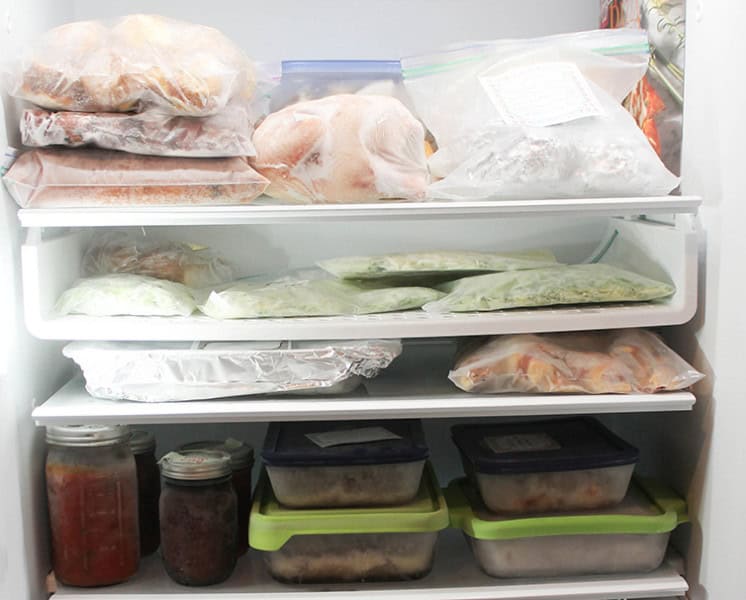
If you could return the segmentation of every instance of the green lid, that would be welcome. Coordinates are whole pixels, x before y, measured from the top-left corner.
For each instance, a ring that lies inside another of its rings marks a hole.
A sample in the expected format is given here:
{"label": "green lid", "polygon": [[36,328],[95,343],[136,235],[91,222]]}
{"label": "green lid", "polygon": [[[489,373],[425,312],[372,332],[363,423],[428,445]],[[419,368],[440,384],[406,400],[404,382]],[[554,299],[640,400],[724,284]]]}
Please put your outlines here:
{"label": "green lid", "polygon": [[255,549],[267,551],[279,550],[291,537],[298,535],[327,534],[402,533],[434,532],[447,528],[449,523],[448,509],[432,468],[428,462],[425,469],[418,493],[413,501],[404,505],[391,507],[314,509],[288,509],[279,504],[273,493],[264,470],[262,472],[250,515],[249,544]]}
{"label": "green lid", "polygon": [[562,535],[613,534],[654,534],[670,532],[680,523],[688,521],[685,501],[665,486],[648,479],[636,478],[624,499],[619,505],[604,509],[561,514],[555,513],[538,516],[526,516],[498,515],[487,510],[475,490],[463,479],[453,481],[445,491],[452,527],[461,529],[470,537],[482,540],[502,540]]}

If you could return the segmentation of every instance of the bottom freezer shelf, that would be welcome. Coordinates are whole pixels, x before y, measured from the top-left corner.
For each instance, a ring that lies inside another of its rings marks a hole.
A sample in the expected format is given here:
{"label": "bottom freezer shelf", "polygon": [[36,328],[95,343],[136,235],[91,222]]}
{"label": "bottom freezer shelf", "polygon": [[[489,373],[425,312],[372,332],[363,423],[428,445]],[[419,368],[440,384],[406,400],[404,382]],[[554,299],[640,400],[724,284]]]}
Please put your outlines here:
{"label": "bottom freezer shelf", "polygon": [[246,600],[250,599],[305,600],[321,593],[330,600],[381,600],[385,599],[450,600],[598,600],[659,598],[682,595],[689,589],[686,581],[670,563],[666,562],[654,572],[638,575],[616,575],[575,578],[500,580],[488,577],[479,570],[461,534],[455,531],[446,531],[440,535],[434,567],[429,575],[417,581],[403,582],[332,585],[289,585],[275,582],[265,571],[260,554],[252,551],[240,560],[236,571],[228,581],[220,585],[202,588],[183,587],[171,581],[164,572],[159,556],[152,556],[144,561],[137,576],[130,582],[109,588],[81,589],[61,586],[52,598],[60,600]]}

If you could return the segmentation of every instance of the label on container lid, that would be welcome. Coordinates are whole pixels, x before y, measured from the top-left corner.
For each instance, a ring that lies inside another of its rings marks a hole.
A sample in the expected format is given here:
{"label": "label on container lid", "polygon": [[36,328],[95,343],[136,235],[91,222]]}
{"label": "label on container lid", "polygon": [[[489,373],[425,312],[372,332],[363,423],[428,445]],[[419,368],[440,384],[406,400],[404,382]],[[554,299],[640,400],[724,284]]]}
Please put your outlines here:
{"label": "label on container lid", "polygon": [[587,117],[604,115],[604,110],[589,84],[577,66],[570,62],[543,62],[532,65],[512,68],[498,74],[479,77],[479,82],[506,125],[537,127],[551,126]]}
{"label": "label on container lid", "polygon": [[485,445],[493,452],[497,454],[503,453],[524,452],[551,450],[557,450],[563,448],[556,440],[546,433],[527,433],[525,434],[517,434],[498,436],[492,436],[484,438]]}
{"label": "label on container lid", "polygon": [[367,427],[347,430],[339,430],[317,433],[309,433],[304,436],[318,446],[324,448],[341,445],[362,443],[386,440],[402,439],[400,436],[382,427]]}

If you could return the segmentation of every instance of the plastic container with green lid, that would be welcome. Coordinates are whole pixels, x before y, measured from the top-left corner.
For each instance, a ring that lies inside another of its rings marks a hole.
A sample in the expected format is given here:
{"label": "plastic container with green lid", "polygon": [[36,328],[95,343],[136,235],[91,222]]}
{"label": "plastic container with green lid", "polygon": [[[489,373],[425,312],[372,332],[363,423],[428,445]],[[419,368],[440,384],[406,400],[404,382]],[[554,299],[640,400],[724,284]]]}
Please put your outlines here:
{"label": "plastic container with green lid", "polygon": [[431,570],[438,530],[446,529],[449,523],[448,510],[432,468],[428,463],[415,498],[409,503],[394,507],[315,509],[291,509],[283,507],[277,500],[267,479],[266,472],[262,474],[253,505],[250,522],[249,543],[253,548],[263,551],[266,565],[271,575],[278,580],[288,582],[331,582],[404,580],[422,577]]}
{"label": "plastic container with green lid", "polygon": [[611,508],[564,513],[520,516],[499,515],[488,510],[473,487],[464,478],[451,483],[445,493],[449,508],[451,526],[463,530],[481,568],[492,577],[531,577],[646,572],[656,569],[663,560],[671,531],[679,524],[688,520],[685,502],[667,487],[649,480],[636,479],[621,503]]}

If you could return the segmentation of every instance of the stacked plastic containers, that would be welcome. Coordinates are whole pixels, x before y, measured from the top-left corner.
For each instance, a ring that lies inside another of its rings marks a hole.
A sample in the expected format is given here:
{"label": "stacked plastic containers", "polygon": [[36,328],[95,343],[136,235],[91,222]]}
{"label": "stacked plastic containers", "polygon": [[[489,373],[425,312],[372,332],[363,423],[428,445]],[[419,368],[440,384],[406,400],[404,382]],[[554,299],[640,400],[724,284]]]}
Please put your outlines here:
{"label": "stacked plastic containers", "polygon": [[479,565],[487,574],[496,577],[562,576],[652,571],[663,561],[670,533],[680,523],[686,520],[685,502],[659,483],[631,477],[639,457],[639,451],[590,418],[568,419],[488,425],[459,425],[452,428],[453,439],[461,454],[467,477],[452,482],[446,491],[452,526],[463,530]]}
{"label": "stacked plastic containers", "polygon": [[252,506],[249,543],[253,548],[263,551],[267,568],[274,578],[287,582],[334,582],[414,579],[425,575],[432,567],[437,532],[449,526],[448,509],[428,459],[429,454],[419,420],[318,423],[275,423],[270,425],[262,452],[265,467]]}

